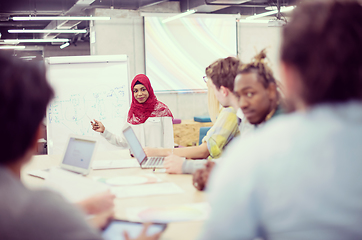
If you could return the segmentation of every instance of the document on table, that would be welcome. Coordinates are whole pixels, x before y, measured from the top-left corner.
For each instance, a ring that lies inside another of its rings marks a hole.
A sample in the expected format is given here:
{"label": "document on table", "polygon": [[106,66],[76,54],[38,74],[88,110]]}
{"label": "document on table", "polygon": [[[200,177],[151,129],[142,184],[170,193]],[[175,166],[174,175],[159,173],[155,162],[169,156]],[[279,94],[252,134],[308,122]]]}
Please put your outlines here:
{"label": "document on table", "polygon": [[131,158],[131,159],[109,160],[98,160],[93,162],[92,167],[95,170],[107,169],[122,168],[136,168],[141,166],[135,158]]}
{"label": "document on table", "polygon": [[125,186],[132,185],[147,184],[161,182],[163,181],[159,177],[152,173],[147,173],[149,174],[143,174],[131,176],[121,176],[109,178],[101,177],[97,176],[92,178],[99,182],[106,184],[110,186]]}
{"label": "document on table", "polygon": [[65,198],[71,202],[78,202],[97,194],[109,190],[109,186],[77,174],[58,168],[51,168],[48,176],[45,180],[45,185],[49,188],[60,193]]}
{"label": "document on table", "polygon": [[184,191],[180,187],[173,183],[168,182],[166,183],[162,183],[148,184],[132,186],[116,187],[111,187],[111,192],[116,195],[117,198],[121,198],[138,197],[156,195],[165,195],[183,193]]}
{"label": "document on table", "polygon": [[194,221],[199,221],[207,219],[209,215],[210,211],[210,206],[206,201],[201,203],[194,203],[190,204],[174,205],[155,207],[140,207],[130,208],[126,209],[127,216],[129,220],[139,222],[146,222],[167,223],[171,222]]}
{"label": "document on table", "polygon": [[27,174],[33,176],[38,177],[44,179],[46,179],[48,177],[49,173],[49,170],[51,169],[39,169],[35,170],[32,170],[27,172]]}

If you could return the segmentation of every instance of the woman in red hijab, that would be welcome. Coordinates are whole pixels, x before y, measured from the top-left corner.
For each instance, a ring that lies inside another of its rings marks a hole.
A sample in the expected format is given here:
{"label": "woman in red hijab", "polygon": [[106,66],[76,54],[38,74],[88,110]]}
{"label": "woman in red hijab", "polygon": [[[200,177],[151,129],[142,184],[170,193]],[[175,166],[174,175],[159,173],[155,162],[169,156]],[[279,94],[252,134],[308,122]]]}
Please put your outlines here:
{"label": "woman in red hijab", "polygon": [[[134,131],[138,139],[143,147],[152,147],[173,148],[174,144],[172,120],[173,116],[168,107],[163,103],[157,100],[150,82],[147,76],[143,74],[136,75],[131,84],[132,98],[132,102],[127,118],[127,122],[124,127],[124,128],[130,125]],[[109,132],[100,121],[95,120],[91,122],[93,130],[101,133],[101,135],[107,139],[112,144],[123,147],[127,147],[127,143],[125,139]]]}

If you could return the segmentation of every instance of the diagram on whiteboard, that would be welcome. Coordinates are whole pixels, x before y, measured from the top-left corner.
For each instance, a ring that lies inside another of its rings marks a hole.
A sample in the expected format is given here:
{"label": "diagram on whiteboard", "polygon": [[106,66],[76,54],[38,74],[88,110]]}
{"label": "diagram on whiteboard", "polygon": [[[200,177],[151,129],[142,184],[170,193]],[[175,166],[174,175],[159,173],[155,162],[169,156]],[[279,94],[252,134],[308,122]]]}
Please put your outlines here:
{"label": "diagram on whiteboard", "polygon": [[97,132],[93,131],[91,126],[90,121],[94,119],[101,121],[109,131],[115,134],[121,134],[122,128],[126,119],[130,104],[130,95],[128,71],[127,56],[98,56],[64,57],[51,58],[47,61],[48,73],[48,78],[55,92],[55,96],[49,105],[47,111],[47,120],[48,154],[61,154],[65,148],[65,145],[70,134],[93,136],[98,138],[100,143],[97,150],[113,150],[116,148],[110,144]]}
{"label": "diagram on whiteboard", "polygon": [[129,108],[128,103],[124,98],[126,88],[125,84],[115,88],[105,85],[99,85],[84,94],[70,94],[69,97],[64,96],[61,98],[58,96],[53,100],[48,109],[48,124],[58,124],[62,125],[71,131],[72,133],[82,135],[93,135],[94,133],[90,126],[89,122],[94,119],[101,121],[110,121],[124,117],[124,113]]}

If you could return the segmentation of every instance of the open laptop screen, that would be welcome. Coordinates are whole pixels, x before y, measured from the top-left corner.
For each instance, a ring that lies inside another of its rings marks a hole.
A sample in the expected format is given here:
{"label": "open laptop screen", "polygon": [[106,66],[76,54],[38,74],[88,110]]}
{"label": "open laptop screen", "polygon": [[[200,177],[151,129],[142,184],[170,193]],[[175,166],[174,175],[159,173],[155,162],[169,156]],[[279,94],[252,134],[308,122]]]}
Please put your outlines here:
{"label": "open laptop screen", "polygon": [[140,164],[142,162],[145,157],[146,159],[146,155],[134,132],[132,128],[131,127],[127,127],[123,132],[124,135],[129,145],[132,152]]}
{"label": "open laptop screen", "polygon": [[94,152],[96,146],[96,142],[88,140],[71,137],[69,140],[69,142],[65,153],[64,158],[62,163],[64,164],[73,166],[81,168],[88,169],[88,167],[91,161],[93,152]]}

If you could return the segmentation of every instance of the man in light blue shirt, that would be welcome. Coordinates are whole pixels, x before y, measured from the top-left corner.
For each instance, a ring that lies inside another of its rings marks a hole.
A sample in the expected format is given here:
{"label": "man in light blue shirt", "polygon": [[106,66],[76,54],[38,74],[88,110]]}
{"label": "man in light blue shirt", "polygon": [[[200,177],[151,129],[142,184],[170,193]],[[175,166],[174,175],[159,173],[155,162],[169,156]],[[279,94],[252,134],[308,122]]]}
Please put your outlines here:
{"label": "man in light blue shirt", "polygon": [[208,191],[210,204],[212,209],[210,218],[206,223],[199,239],[244,239],[313,240],[362,239],[362,95],[362,9],[359,3],[352,1],[310,1],[302,4],[295,9],[291,20],[283,31],[283,40],[281,50],[281,74],[286,90],[285,94],[289,104],[296,109],[295,113],[278,117],[249,137],[233,142],[225,154],[224,161],[216,168],[211,177]]}

